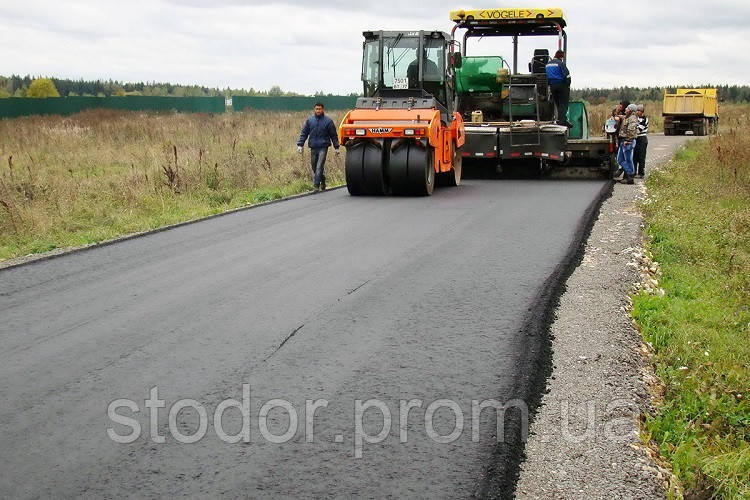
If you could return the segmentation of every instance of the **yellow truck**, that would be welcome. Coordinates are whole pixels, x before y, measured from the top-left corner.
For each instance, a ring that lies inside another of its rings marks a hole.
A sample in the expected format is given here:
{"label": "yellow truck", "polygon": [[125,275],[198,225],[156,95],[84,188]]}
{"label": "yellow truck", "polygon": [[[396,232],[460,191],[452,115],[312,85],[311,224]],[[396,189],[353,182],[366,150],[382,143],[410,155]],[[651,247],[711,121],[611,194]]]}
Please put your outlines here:
{"label": "yellow truck", "polygon": [[678,88],[674,94],[665,91],[663,104],[664,130],[665,135],[683,134],[688,131],[692,131],[694,135],[716,134],[718,126],[718,108],[717,89],[711,88],[692,89],[688,88]]}

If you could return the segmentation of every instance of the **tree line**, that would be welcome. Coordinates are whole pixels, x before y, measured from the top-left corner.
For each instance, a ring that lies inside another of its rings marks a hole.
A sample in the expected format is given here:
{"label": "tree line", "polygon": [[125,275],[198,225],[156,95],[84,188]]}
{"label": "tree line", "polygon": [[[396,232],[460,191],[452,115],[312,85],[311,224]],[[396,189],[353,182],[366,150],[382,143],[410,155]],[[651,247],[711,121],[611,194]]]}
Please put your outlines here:
{"label": "tree line", "polygon": [[[267,90],[245,89],[219,88],[196,85],[185,85],[168,83],[148,82],[127,83],[114,80],[77,80],[49,77],[60,96],[124,96],[131,95],[188,97],[239,96],[297,96],[302,94],[283,90],[278,84]],[[665,89],[672,92],[677,87],[633,87],[625,86],[616,88],[587,88],[571,90],[571,98],[585,100],[593,104],[599,104],[624,100],[635,102],[649,100],[661,100]],[[32,96],[29,92],[32,83],[36,78],[31,76],[10,75],[12,76],[0,76],[0,97],[21,97]],[[750,85],[718,85],[709,83],[699,87],[718,88],[719,99],[729,102],[750,102]],[[314,96],[330,96],[333,94],[317,91]],[[359,93],[351,93],[350,96],[355,96]]]}
{"label": "tree line", "polygon": [[[627,86],[615,88],[593,88],[571,89],[571,98],[584,100],[593,104],[600,104],[616,102],[627,100],[631,102],[638,102],[650,100],[661,101],[665,91],[674,92],[677,87],[687,88],[694,87],[691,85],[683,86],[653,87],[631,87]],[[707,83],[696,86],[696,88],[717,88],[719,99],[728,102],[750,102],[750,85],[720,85]]]}
{"label": "tree line", "polygon": [[[225,88],[225,89],[195,85],[186,85],[157,82],[145,82],[129,83],[112,80],[77,80],[61,78],[49,77],[59,95],[63,97],[72,96],[122,96],[133,95],[156,96],[195,97],[209,97],[222,96],[229,97],[233,95],[248,96],[293,96],[302,95],[295,92],[285,91],[279,86],[274,86],[267,90]],[[45,79],[32,76],[10,75],[12,76],[0,76],[0,97],[27,97],[33,81]]]}

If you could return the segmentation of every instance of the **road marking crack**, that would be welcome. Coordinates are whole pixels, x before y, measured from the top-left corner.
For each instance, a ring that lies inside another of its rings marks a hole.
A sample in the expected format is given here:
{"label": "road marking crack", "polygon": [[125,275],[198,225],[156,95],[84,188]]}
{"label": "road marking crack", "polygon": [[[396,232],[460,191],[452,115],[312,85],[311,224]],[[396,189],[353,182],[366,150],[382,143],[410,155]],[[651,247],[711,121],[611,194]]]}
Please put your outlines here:
{"label": "road marking crack", "polygon": [[[351,295],[360,289],[368,283],[369,283],[370,280],[367,280],[365,281],[356,287],[348,291],[347,290],[346,296]],[[338,301],[345,297],[345,296],[343,297],[339,297]]]}
{"label": "road marking crack", "polygon": [[[263,361],[264,364],[266,362],[284,347],[283,346],[290,340],[304,327],[306,323],[303,323],[297,327],[290,332],[279,345],[275,348],[273,352],[266,357]],[[338,298],[335,302],[340,302],[344,298],[348,296],[353,294],[370,282],[370,280],[366,280],[359,285],[352,289],[347,291],[346,294]]]}
{"label": "road marking crack", "polygon": [[293,337],[305,326],[305,322],[291,331],[287,336],[276,348],[273,352],[264,359],[264,362],[271,358],[274,355]]}

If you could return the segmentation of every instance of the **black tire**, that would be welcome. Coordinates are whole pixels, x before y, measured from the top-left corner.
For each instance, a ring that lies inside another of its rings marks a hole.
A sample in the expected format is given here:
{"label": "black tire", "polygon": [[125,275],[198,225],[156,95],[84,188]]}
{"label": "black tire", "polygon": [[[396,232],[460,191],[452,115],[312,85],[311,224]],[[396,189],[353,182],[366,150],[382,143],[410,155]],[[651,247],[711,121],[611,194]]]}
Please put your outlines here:
{"label": "black tire", "polygon": [[704,135],[708,134],[708,120],[709,119],[705,118],[701,120],[701,124],[697,126],[699,127],[693,129],[693,134],[696,135]]}
{"label": "black tire", "polygon": [[388,171],[391,190],[394,195],[409,195],[408,170],[408,150],[409,144],[404,142],[394,144],[394,148],[390,151],[389,167]]}
{"label": "black tire", "polygon": [[347,147],[345,158],[345,175],[348,193],[353,196],[365,195],[364,186],[364,175],[363,170],[365,149],[363,144],[358,144],[353,146]]}
{"label": "black tire", "polygon": [[428,146],[425,148],[411,141],[396,143],[390,154],[389,165],[389,177],[392,194],[406,196],[426,196],[433,193],[435,182],[435,174],[432,162],[432,148]]}
{"label": "black tire", "polygon": [[371,143],[360,143],[348,148],[345,161],[345,172],[348,192],[353,196],[372,195],[381,195],[385,194],[386,188],[384,180],[382,163],[383,155],[382,149]]}
{"label": "black tire", "polygon": [[368,144],[365,148],[363,169],[365,185],[365,192],[369,195],[383,196],[387,190],[384,178],[383,165],[384,156],[383,149],[373,144]]}
{"label": "black tire", "polygon": [[697,135],[703,136],[707,135],[707,119],[704,118],[701,124],[698,129],[698,133]]}
{"label": "black tire", "polygon": [[437,179],[439,186],[455,187],[461,184],[462,172],[462,152],[453,144],[453,164],[450,171],[438,174]]}
{"label": "black tire", "polygon": [[409,193],[418,196],[428,196],[432,194],[435,186],[435,170],[432,162],[433,158],[433,148],[428,145],[424,148],[411,142],[408,147],[407,173],[409,185]]}

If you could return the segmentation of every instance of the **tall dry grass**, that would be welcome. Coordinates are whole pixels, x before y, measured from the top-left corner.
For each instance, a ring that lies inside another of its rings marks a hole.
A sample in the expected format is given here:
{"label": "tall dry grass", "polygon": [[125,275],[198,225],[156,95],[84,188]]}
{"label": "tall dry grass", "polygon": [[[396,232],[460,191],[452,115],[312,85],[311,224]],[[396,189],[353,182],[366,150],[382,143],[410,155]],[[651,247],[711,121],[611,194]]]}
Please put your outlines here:
{"label": "tall dry grass", "polygon": [[[92,110],[69,117],[28,117],[0,121],[0,260],[59,247],[90,243],[137,231],[141,231],[303,191],[312,188],[308,151],[302,159],[296,152],[295,143],[307,112],[248,112],[217,115],[136,113],[107,110]],[[343,162],[330,155],[327,167],[329,185],[344,182]],[[332,112],[331,116],[337,123],[342,113]]]}

